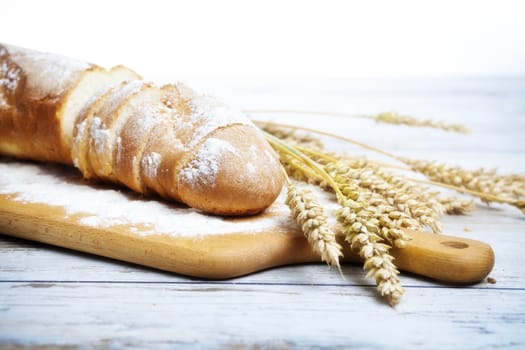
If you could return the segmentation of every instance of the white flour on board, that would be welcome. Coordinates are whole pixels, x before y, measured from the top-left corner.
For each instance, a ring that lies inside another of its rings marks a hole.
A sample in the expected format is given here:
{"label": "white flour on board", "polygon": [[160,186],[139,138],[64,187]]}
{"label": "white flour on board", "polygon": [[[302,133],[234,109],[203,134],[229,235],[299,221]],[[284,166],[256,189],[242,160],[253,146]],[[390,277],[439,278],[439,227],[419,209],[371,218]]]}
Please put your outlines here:
{"label": "white flour on board", "polygon": [[[230,219],[202,214],[193,209],[153,199],[147,199],[126,190],[111,186],[96,187],[83,181],[78,173],[71,167],[9,161],[0,162],[0,195],[12,195],[12,200],[27,203],[36,203],[63,208],[66,216],[80,215],[79,224],[87,226],[105,228],[117,225],[130,225],[130,231],[139,235],[164,234],[181,237],[185,237],[232,233],[249,233],[266,232],[271,229],[275,230],[294,231],[297,227],[289,215],[289,210],[284,203],[285,190],[277,201],[266,211],[266,215],[249,219],[236,218]],[[323,206],[330,208],[330,195],[324,195]]]}

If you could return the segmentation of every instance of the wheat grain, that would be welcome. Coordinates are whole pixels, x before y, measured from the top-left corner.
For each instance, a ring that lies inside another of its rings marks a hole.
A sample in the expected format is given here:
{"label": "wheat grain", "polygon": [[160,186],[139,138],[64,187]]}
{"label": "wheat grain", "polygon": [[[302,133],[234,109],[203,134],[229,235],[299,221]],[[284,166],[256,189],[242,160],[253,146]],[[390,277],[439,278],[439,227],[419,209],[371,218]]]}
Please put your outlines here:
{"label": "wheat grain", "polygon": [[449,196],[445,197],[441,196],[438,199],[447,214],[464,214],[473,210],[474,208],[474,203],[472,200],[459,198],[453,196]]}

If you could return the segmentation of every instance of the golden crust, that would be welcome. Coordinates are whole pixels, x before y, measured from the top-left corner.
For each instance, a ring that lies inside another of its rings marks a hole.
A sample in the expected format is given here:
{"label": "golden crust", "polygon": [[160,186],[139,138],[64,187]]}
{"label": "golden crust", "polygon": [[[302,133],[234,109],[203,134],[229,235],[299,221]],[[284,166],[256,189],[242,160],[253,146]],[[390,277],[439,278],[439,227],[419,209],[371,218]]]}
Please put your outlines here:
{"label": "golden crust", "polygon": [[218,130],[203,141],[191,155],[184,160],[179,169],[177,182],[178,186],[178,192],[183,202],[191,206],[210,213],[225,215],[253,214],[261,211],[268,207],[277,197],[280,193],[283,181],[279,163],[274,152],[261,134],[255,127],[247,125],[232,125]]}

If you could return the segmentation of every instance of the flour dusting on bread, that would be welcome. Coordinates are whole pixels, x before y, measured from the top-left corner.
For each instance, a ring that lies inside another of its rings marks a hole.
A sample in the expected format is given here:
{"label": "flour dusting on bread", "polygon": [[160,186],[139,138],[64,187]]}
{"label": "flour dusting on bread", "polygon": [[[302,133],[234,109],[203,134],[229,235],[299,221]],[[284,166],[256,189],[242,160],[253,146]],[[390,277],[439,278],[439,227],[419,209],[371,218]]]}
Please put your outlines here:
{"label": "flour dusting on bread", "polygon": [[155,178],[157,175],[158,169],[162,159],[162,157],[159,153],[155,152],[151,152],[143,157],[141,162],[145,172],[145,175],[151,178]]}
{"label": "flour dusting on bread", "polygon": [[239,156],[238,150],[226,141],[214,138],[209,138],[201,145],[194,159],[188,163],[181,170],[179,174],[179,180],[190,184],[193,186],[202,186],[202,185],[214,187],[218,172],[219,172],[221,156],[227,153]]}

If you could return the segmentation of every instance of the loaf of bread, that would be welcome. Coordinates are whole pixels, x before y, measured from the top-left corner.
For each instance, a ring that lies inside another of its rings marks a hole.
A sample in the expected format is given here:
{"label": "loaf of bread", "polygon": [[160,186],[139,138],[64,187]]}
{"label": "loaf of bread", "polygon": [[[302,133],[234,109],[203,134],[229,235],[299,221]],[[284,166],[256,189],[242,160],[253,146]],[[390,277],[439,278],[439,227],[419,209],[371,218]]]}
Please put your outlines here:
{"label": "loaf of bread", "polygon": [[197,93],[182,83],[171,84],[160,86],[143,80],[138,74],[120,65],[108,70],[98,66],[58,55],[40,52],[8,45],[0,45],[0,154],[13,157],[75,165],[86,179],[109,182],[126,186],[136,192],[160,196],[178,201],[205,212],[224,215],[245,215],[260,212],[270,205],[280,192],[283,180],[278,159],[260,131],[242,114],[228,108],[214,98]]}

